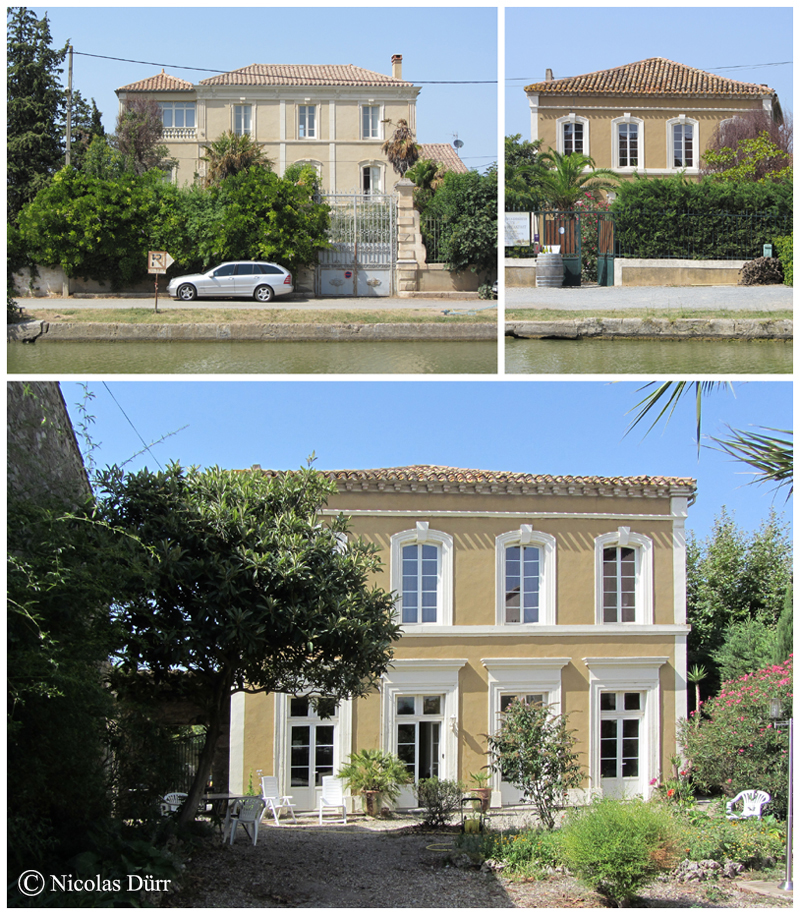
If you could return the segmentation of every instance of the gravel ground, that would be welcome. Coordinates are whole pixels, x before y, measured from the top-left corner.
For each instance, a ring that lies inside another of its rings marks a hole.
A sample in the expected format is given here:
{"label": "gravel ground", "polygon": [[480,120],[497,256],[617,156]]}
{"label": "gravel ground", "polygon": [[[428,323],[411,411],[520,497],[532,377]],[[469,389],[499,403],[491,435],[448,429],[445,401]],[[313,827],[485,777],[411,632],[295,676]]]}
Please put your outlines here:
{"label": "gravel ground", "polygon": [[[197,849],[188,863],[180,886],[162,898],[162,907],[441,908],[569,908],[606,907],[600,897],[566,876],[556,876],[546,880],[513,881],[484,867],[471,866],[453,847],[454,833],[442,830],[424,833],[400,819],[370,821],[357,816],[347,826],[330,824],[321,828],[312,820],[301,821],[300,827],[262,824],[256,848],[240,832],[233,847],[220,844],[218,839]],[[711,884],[682,884],[668,880],[656,882],[642,893],[639,907],[694,907],[727,908],[791,907],[791,902],[743,891],[730,879]]]}

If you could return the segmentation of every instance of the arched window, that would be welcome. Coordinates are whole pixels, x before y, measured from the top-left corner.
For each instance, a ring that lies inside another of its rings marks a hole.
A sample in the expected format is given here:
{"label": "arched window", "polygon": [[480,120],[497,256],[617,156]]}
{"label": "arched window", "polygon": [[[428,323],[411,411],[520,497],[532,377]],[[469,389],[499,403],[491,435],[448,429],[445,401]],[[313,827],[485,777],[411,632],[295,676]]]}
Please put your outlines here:
{"label": "arched window", "polygon": [[613,168],[621,170],[638,170],[643,171],[645,167],[644,156],[644,120],[632,116],[626,112],[623,116],[612,120]]}
{"label": "arched window", "polygon": [[699,169],[699,121],[680,115],[676,118],[670,119],[667,123],[667,168],[674,171],[685,170],[691,173],[696,173]]}
{"label": "arched window", "polygon": [[399,622],[404,626],[414,627],[428,625],[453,625],[453,539],[449,534],[429,529],[428,522],[419,521],[414,529],[401,532],[393,536],[391,542],[391,587],[398,595],[398,610]]}
{"label": "arched window", "polygon": [[557,151],[565,155],[575,152],[590,156],[589,137],[589,122],[588,118],[571,113],[564,117],[557,119]]}
{"label": "arched window", "polygon": [[652,542],[647,536],[632,533],[628,527],[621,527],[616,531],[595,538],[596,584],[596,624],[653,624],[653,565]]}
{"label": "arched window", "polygon": [[499,535],[496,539],[496,625],[503,625],[556,625],[555,579],[556,575],[556,539],[551,535],[533,530],[531,525],[522,524],[520,529]]}

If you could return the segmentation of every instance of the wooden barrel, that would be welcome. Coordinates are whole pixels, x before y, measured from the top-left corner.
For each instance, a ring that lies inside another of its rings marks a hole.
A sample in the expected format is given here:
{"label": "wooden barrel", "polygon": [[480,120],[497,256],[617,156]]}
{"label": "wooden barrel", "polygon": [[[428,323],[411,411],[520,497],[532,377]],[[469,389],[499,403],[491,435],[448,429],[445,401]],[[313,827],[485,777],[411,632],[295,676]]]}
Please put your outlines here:
{"label": "wooden barrel", "polygon": [[537,258],[536,265],[536,283],[537,287],[562,287],[564,279],[564,268],[562,254],[546,253],[540,253]]}

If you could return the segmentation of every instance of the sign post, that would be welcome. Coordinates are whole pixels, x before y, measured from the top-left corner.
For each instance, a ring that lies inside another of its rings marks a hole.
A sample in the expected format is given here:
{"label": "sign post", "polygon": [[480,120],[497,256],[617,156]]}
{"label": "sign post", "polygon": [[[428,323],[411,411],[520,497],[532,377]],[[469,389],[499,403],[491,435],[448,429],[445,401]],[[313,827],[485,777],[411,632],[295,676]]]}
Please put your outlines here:
{"label": "sign post", "polygon": [[175,260],[165,251],[148,251],[148,272],[155,275],[155,312],[158,313],[158,278],[160,274],[165,274],[167,269]]}

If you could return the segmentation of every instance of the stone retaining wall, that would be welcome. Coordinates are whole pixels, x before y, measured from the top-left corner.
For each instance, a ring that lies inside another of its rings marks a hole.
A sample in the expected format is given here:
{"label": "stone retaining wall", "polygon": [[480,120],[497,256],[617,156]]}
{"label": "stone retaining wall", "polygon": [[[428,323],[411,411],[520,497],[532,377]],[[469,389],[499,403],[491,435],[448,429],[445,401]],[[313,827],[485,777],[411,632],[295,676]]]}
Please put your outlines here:
{"label": "stone retaining wall", "polygon": [[[737,285],[740,270],[747,261],[659,259],[616,258],[614,262],[614,286],[670,286]],[[536,258],[505,258],[505,280],[508,287],[536,287]]]}
{"label": "stone retaining wall", "polygon": [[505,328],[506,336],[525,338],[558,338],[573,339],[594,337],[613,338],[702,339],[756,339],[793,340],[793,320],[749,319],[680,319],[674,320],[654,318],[583,318],[546,321],[507,321]]}

